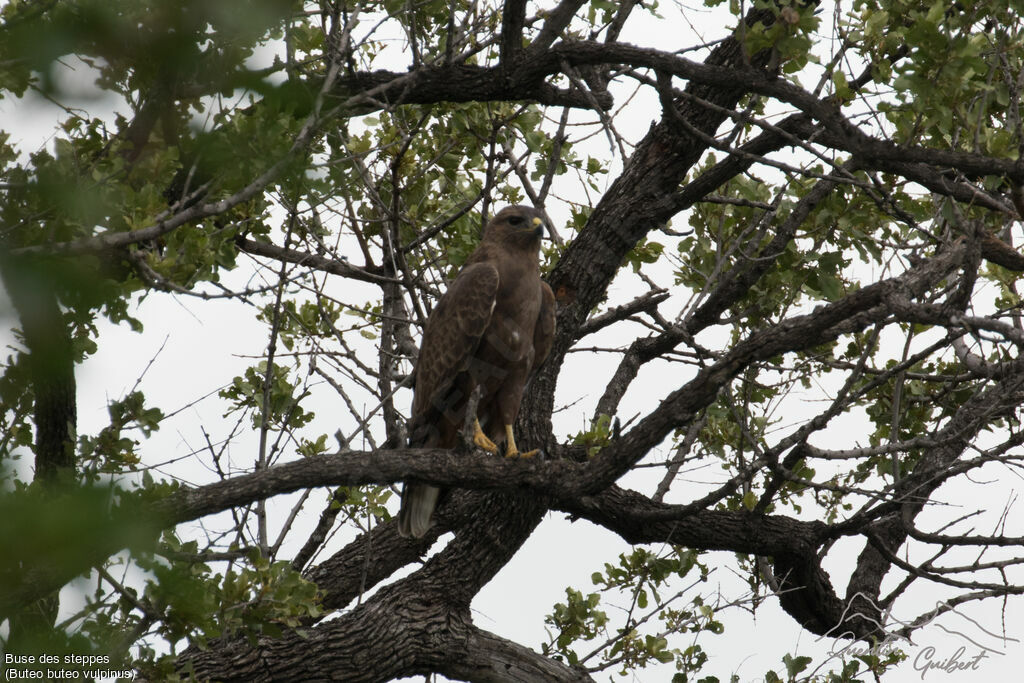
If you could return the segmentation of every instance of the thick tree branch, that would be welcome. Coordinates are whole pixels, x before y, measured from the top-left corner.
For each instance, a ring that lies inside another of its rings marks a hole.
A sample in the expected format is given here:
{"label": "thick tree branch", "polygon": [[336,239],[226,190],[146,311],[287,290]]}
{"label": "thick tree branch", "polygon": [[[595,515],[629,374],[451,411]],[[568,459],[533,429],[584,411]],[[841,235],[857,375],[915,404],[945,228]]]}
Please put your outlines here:
{"label": "thick tree branch", "polygon": [[[502,67],[481,67],[466,65],[446,65],[442,66],[424,66],[411,73],[380,71],[350,75],[339,79],[336,96],[348,100],[361,111],[377,110],[382,105],[395,106],[403,104],[433,104],[439,102],[526,101],[549,105],[588,109],[592,106],[590,96],[575,90],[563,90],[543,82],[549,74],[531,71],[526,73],[515,70],[505,72]],[[611,96],[606,93],[596,93],[599,103],[604,109],[612,106]]]}
{"label": "thick tree branch", "polygon": [[806,522],[779,515],[759,515],[754,513],[717,510],[692,509],[688,506],[655,502],[642,494],[613,485],[595,495],[575,497],[563,496],[553,499],[552,508],[589,520],[614,532],[630,544],[669,543],[704,550],[722,550],[759,555],[773,555],[781,553],[814,553],[826,535],[827,525],[819,521]]}
{"label": "thick tree branch", "polygon": [[526,0],[507,0],[502,9],[502,18],[501,33],[499,45],[499,61],[507,68],[512,65],[522,51],[523,32],[525,23]]}
{"label": "thick tree branch", "polygon": [[442,585],[419,579],[410,579],[385,588],[367,602],[342,616],[307,631],[302,635],[290,630],[277,638],[261,638],[255,646],[244,639],[221,641],[207,651],[191,651],[181,664],[191,667],[198,679],[248,683],[283,680],[383,681],[419,674],[439,672],[457,680],[514,683],[525,681],[583,682],[592,680],[589,676],[472,625],[467,608],[453,607],[444,598]]}

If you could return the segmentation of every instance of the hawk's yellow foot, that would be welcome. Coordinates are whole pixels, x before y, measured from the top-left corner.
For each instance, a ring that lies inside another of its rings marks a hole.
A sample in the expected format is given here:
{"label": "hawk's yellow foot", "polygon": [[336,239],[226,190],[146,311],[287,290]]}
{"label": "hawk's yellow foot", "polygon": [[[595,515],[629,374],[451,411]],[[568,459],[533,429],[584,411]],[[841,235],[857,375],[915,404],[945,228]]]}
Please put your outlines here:
{"label": "hawk's yellow foot", "polygon": [[498,454],[498,448],[496,444],[487,437],[482,430],[478,419],[474,419],[474,430],[473,443],[480,448],[493,454]]}
{"label": "hawk's yellow foot", "polygon": [[530,458],[535,456],[539,451],[539,449],[535,449],[524,453],[519,452],[515,442],[512,425],[505,425],[506,436],[507,440],[507,447],[505,456],[509,458]]}

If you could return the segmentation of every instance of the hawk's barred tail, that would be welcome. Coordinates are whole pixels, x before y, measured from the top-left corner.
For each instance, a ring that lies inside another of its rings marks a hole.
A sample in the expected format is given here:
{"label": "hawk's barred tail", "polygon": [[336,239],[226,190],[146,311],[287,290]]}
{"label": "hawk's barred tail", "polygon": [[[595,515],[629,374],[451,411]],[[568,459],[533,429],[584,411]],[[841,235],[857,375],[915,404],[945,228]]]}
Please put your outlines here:
{"label": "hawk's barred tail", "polygon": [[404,537],[410,537],[421,538],[432,525],[431,517],[441,490],[431,485],[407,483],[403,485],[398,525],[399,534]]}

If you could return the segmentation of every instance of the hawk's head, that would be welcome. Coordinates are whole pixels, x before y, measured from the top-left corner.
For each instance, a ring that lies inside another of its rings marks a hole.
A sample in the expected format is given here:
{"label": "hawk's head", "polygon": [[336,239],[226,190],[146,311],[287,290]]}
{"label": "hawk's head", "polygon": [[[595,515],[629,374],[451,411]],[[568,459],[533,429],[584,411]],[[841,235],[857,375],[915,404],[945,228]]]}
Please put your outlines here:
{"label": "hawk's head", "polygon": [[546,227],[550,231],[541,212],[529,206],[516,205],[507,207],[498,212],[487,225],[484,232],[483,240],[500,242],[509,246],[524,249],[538,250]]}

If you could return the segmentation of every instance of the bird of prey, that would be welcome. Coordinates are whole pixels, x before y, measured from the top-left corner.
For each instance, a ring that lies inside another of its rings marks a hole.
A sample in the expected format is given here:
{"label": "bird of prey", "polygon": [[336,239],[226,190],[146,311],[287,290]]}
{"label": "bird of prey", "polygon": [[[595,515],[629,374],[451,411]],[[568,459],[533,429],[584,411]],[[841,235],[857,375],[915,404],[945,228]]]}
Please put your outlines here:
{"label": "bird of prey", "polygon": [[[417,363],[409,443],[410,447],[452,448],[457,445],[462,427],[472,419],[475,445],[495,454],[503,441],[507,457],[530,457],[537,451],[520,453],[512,431],[528,376],[543,362],[551,348],[555,325],[555,298],[550,287],[540,279],[538,257],[545,224],[540,212],[525,206],[508,206],[496,214],[484,229],[483,238],[431,313],[424,331]],[[422,537],[432,524],[431,517],[441,491],[437,487],[408,481],[403,487],[398,530],[404,536]],[[467,416],[467,409],[475,392],[479,392],[475,415]]]}

